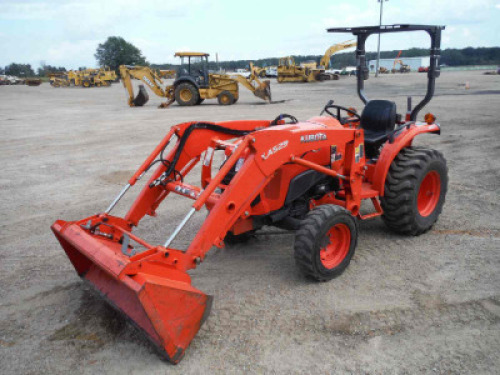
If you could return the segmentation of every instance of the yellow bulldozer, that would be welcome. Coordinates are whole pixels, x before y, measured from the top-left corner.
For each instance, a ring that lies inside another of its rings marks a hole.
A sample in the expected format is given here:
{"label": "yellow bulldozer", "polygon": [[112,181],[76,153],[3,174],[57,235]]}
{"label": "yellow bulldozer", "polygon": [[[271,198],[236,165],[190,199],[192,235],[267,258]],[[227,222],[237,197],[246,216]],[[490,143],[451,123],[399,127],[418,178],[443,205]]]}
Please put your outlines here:
{"label": "yellow bulldozer", "polygon": [[220,105],[232,105],[239,99],[239,83],[249,90],[256,96],[264,100],[271,102],[270,81],[260,81],[253,72],[253,66],[251,76],[247,78],[237,74],[232,75],[208,73],[208,58],[209,54],[196,52],[178,52],[173,56],[181,58],[181,63],[175,79],[172,85],[164,86],[161,72],[146,66],[120,66],[120,73],[123,84],[128,93],[128,105],[133,106],[142,106],[150,99],[143,84],[139,86],[139,92],[135,98],[131,78],[140,79],[157,95],[168,100],[161,104],[159,108],[165,108],[175,101],[182,106],[191,106],[201,104],[204,100],[217,98]]}
{"label": "yellow bulldozer", "polygon": [[296,64],[293,57],[291,56],[284,57],[280,59],[277,71],[277,80],[279,83],[288,82],[312,82],[328,80],[338,80],[340,75],[327,72],[330,64],[330,59],[332,55],[339,51],[357,46],[355,41],[347,41],[333,45],[327,49],[320,61],[319,65],[316,65],[316,62],[307,62],[300,65]]}

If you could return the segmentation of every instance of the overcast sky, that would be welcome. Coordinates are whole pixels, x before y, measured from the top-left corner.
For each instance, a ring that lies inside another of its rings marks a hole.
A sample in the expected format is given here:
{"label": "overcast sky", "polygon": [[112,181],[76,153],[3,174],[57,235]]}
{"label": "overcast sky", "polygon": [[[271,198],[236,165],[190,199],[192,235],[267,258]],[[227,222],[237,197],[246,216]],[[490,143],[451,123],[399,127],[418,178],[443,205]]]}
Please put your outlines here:
{"label": "overcast sky", "polygon": [[[350,39],[348,34],[327,34],[325,29],[329,27],[378,25],[379,3],[375,0],[328,1],[324,0],[307,1],[231,0],[81,0],[0,0],[0,67],[12,62],[29,63],[36,69],[42,60],[47,64],[72,68],[97,66],[94,56],[97,45],[105,41],[108,36],[121,36],[138,47],[151,63],[175,62],[173,52],[181,50],[209,52],[214,60],[217,51],[220,60],[251,59],[298,54],[321,54],[332,44]],[[500,45],[500,0],[390,0],[384,3],[384,24],[404,23],[439,24],[448,26],[443,35],[442,48],[456,48]],[[428,46],[428,38],[423,32],[382,37],[382,50],[389,50]],[[369,49],[375,50],[376,42],[373,36],[368,43]]]}

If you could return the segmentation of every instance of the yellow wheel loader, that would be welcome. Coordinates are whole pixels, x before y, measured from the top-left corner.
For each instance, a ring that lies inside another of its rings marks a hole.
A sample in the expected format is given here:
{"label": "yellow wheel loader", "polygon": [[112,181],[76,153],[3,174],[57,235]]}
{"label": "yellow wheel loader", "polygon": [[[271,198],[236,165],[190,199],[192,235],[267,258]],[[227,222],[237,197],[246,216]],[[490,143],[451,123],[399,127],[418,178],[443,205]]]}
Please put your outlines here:
{"label": "yellow wheel loader", "polygon": [[157,95],[168,100],[161,104],[159,108],[165,108],[175,101],[182,106],[200,105],[204,100],[217,98],[220,105],[232,105],[239,99],[239,83],[248,89],[256,96],[264,100],[271,102],[270,81],[261,81],[252,73],[250,77],[246,78],[240,75],[211,74],[208,70],[208,54],[195,52],[178,52],[174,55],[181,58],[181,64],[173,84],[168,86],[163,86],[162,74],[154,69],[142,66],[120,66],[120,73],[123,84],[129,95],[128,102],[129,106],[142,106],[150,99],[143,84],[139,85],[139,94],[134,98],[134,92],[131,78],[140,79]]}
{"label": "yellow wheel loader", "polygon": [[280,59],[277,71],[277,79],[279,83],[288,82],[312,82],[328,80],[338,80],[340,75],[331,73],[326,70],[329,68],[331,56],[337,52],[346,49],[357,46],[355,41],[347,41],[333,45],[327,49],[317,66],[315,62],[308,62],[300,65],[296,65],[293,57],[291,56],[284,57]]}

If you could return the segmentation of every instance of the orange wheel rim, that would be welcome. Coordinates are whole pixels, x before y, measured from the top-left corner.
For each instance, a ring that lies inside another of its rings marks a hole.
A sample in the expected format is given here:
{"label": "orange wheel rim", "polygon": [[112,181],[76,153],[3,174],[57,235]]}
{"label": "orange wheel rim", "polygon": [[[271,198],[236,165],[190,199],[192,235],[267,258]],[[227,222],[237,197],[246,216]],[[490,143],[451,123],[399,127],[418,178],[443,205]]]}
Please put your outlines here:
{"label": "orange wheel rim", "polygon": [[192,98],[192,94],[190,90],[188,89],[182,89],[180,93],[180,96],[183,101],[187,102],[191,100]]}
{"label": "orange wheel rim", "polygon": [[223,95],[222,97],[221,95],[221,102],[224,104],[228,104],[229,102],[229,97],[227,95]]}
{"label": "orange wheel rim", "polygon": [[351,234],[348,226],[344,224],[336,224],[327,232],[326,236],[327,244],[320,249],[320,259],[322,264],[325,268],[330,269],[337,267],[345,258],[349,251],[351,240]]}
{"label": "orange wheel rim", "polygon": [[439,174],[435,171],[429,171],[421,182],[417,198],[417,206],[420,216],[426,217],[430,215],[435,209],[438,203],[440,195],[441,189],[441,182]]}

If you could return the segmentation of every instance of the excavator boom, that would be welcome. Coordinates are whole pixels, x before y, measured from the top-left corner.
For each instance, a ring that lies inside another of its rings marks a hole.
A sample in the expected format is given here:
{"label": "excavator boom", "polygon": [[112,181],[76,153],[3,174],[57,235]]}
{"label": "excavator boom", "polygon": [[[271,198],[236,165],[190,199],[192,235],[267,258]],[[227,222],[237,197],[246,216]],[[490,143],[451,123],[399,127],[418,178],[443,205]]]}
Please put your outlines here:
{"label": "excavator boom", "polygon": [[328,69],[330,64],[330,59],[333,54],[342,50],[354,47],[356,47],[357,43],[353,40],[349,40],[351,41],[347,41],[340,43],[336,44],[328,48],[323,56],[320,61],[320,68]]}

